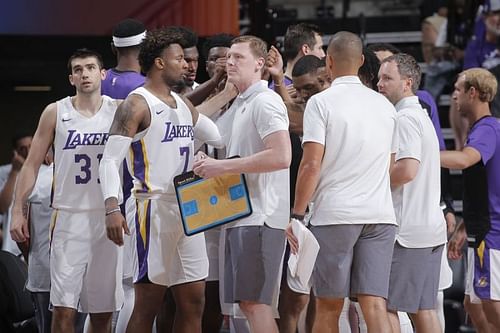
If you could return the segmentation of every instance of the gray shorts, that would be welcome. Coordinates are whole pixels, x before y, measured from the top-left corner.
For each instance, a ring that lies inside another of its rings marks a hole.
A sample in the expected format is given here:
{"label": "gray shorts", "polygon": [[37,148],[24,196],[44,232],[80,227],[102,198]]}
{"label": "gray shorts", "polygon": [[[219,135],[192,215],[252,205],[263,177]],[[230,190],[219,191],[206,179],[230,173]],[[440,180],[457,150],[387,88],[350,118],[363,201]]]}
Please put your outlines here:
{"label": "gray shorts", "polygon": [[393,248],[396,230],[396,226],[391,224],[351,224],[344,225],[311,226],[311,231],[319,242],[320,248],[313,273],[313,289],[317,297],[334,298],[355,297],[359,294],[378,296],[386,298],[388,293],[389,278]]}
{"label": "gray shorts", "polygon": [[394,252],[392,261],[389,290],[389,295],[387,304],[388,310],[406,312],[415,314],[418,310],[428,310],[435,309],[439,283],[441,259],[444,245],[426,248],[405,248],[396,242],[394,246]]}
{"label": "gray shorts", "polygon": [[224,299],[226,303],[236,303],[242,301],[247,301],[271,305],[273,302],[273,298],[281,277],[281,266],[285,248],[285,235],[284,230],[275,229],[265,226],[245,226],[226,229],[225,261],[224,274]]}

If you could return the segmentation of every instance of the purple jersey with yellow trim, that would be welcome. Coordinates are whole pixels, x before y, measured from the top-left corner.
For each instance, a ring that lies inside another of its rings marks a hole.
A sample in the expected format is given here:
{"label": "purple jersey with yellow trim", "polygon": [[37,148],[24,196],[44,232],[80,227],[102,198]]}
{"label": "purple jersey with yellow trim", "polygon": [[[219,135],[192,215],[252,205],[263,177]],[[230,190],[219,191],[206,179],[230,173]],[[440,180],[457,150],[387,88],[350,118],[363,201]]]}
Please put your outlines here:
{"label": "purple jersey with yellow trim", "polygon": [[464,179],[464,203],[463,214],[466,227],[469,236],[476,237],[476,246],[484,239],[486,241],[489,248],[500,249],[500,125],[499,120],[491,116],[487,116],[480,119],[473,125],[467,138],[466,147],[472,147],[480,153],[481,159],[479,162],[463,171]]}

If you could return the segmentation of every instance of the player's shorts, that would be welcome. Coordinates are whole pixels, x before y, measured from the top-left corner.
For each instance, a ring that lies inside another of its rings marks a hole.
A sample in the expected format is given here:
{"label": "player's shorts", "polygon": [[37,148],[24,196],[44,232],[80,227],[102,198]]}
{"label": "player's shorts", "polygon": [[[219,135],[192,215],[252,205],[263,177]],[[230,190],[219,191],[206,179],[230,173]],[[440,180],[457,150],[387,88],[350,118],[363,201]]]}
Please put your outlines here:
{"label": "player's shorts", "polygon": [[50,267],[51,281],[50,300],[52,305],[58,307],[68,307],[87,313],[94,313],[113,312],[119,310],[123,303],[122,274],[122,249],[107,238],[105,227],[105,211],[72,212],[60,210],[54,210],[52,226],[52,232],[50,254]]}
{"label": "player's shorts", "polygon": [[209,264],[209,271],[208,276],[206,280],[209,281],[219,281],[219,246],[221,230],[221,227],[217,227],[208,230],[204,232],[205,236],[206,245],[207,253]]}
{"label": "player's shorts", "polygon": [[482,241],[480,248],[474,248],[469,245],[468,252],[468,262],[466,283],[465,294],[469,296],[472,303],[480,303],[481,299],[488,300],[500,301],[500,250],[489,248],[486,241]]}
{"label": "player's shorts", "polygon": [[124,280],[128,279],[133,280],[134,274],[137,268],[136,240],[136,236],[135,223],[134,218],[136,213],[135,209],[136,207],[134,198],[131,197],[130,196],[125,204],[125,217],[130,233],[130,235],[123,234],[123,239],[124,243],[123,248],[123,278]]}
{"label": "player's shorts", "polygon": [[391,224],[350,224],[348,225],[333,225],[311,226],[310,230],[319,242],[320,248],[313,272],[313,289],[316,297],[335,298],[356,297],[359,293],[387,298],[391,263],[396,230],[396,226]]}
{"label": "player's shorts", "polygon": [[271,228],[264,224],[263,226],[245,226],[226,229],[224,284],[224,301],[228,303],[237,303],[241,301],[249,301],[263,304],[272,305],[275,298],[278,294],[285,246],[285,235],[284,230]]}
{"label": "player's shorts", "polygon": [[169,287],[184,283],[202,280],[208,276],[208,261],[205,242],[205,238],[203,233],[187,236],[184,233],[178,207],[177,202],[157,199],[135,199],[135,214],[133,218],[135,223],[136,233],[137,266],[134,278],[135,282],[147,280],[153,283]]}
{"label": "player's shorts", "polygon": [[394,246],[389,287],[389,295],[387,303],[387,309],[395,311],[400,311],[414,314],[421,310],[428,310],[435,309],[436,305],[440,274],[442,253],[445,245],[439,245],[435,247],[419,248],[404,248],[397,241]]}

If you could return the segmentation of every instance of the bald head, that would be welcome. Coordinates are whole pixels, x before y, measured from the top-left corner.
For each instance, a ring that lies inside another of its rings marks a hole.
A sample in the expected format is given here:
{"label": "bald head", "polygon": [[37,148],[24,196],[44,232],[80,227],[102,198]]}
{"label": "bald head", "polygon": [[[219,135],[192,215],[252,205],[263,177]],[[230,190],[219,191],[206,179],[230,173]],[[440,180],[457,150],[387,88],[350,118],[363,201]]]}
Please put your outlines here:
{"label": "bald head", "polygon": [[341,31],[335,34],[334,34],[329,43],[327,51],[327,62],[329,62],[329,68],[333,76],[350,75],[357,75],[359,67],[363,64],[363,47],[361,39],[356,34],[345,31]]}

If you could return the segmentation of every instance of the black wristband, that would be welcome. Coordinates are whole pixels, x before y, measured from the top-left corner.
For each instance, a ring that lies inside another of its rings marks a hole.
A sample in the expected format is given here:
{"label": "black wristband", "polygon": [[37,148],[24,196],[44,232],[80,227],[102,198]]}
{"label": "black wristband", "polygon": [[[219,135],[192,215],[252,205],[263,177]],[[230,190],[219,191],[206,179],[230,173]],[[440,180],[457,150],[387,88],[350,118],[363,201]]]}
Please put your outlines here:
{"label": "black wristband", "polygon": [[296,219],[300,221],[303,221],[305,217],[305,215],[302,215],[296,214],[292,212],[290,215],[291,220],[292,219]]}

